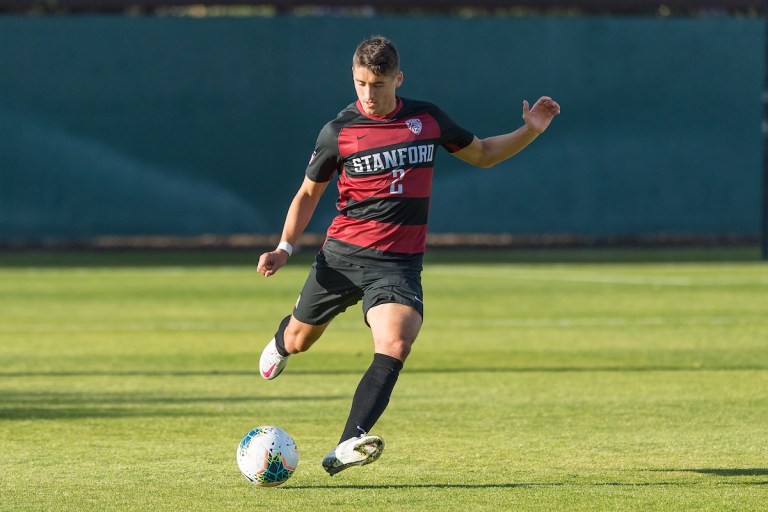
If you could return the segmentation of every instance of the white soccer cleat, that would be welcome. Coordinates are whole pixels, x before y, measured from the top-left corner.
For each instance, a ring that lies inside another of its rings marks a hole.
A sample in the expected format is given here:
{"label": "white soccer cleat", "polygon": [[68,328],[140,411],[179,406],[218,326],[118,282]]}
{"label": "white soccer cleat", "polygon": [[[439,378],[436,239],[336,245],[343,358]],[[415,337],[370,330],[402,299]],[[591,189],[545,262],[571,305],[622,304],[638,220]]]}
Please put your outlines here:
{"label": "white soccer cleat", "polygon": [[277,377],[284,369],[287,363],[288,356],[281,356],[277,350],[274,337],[265,348],[262,353],[260,359],[260,371],[261,375],[264,379],[271,380]]}
{"label": "white soccer cleat", "polygon": [[373,435],[362,435],[364,436],[350,438],[340,444],[323,459],[322,464],[326,471],[332,476],[341,471],[351,466],[362,466],[373,462],[379,458],[384,448],[384,442],[381,437]]}

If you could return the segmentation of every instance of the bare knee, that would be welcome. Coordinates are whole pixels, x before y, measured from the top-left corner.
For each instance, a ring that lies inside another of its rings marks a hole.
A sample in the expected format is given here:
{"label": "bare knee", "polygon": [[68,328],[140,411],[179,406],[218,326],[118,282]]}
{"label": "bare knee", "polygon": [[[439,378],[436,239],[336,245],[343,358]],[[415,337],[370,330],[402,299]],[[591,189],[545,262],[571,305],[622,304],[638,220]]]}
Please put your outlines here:
{"label": "bare knee", "polygon": [[286,351],[290,354],[295,354],[307,351],[320,337],[328,324],[320,325],[305,324],[292,317],[291,318],[284,332],[284,342]]}
{"label": "bare knee", "polygon": [[367,318],[373,334],[375,351],[398,359],[404,362],[408,356],[421,327],[422,321],[421,315],[414,309],[405,305],[393,303],[387,303],[372,307],[368,312]]}
{"label": "bare knee", "polygon": [[310,341],[306,333],[299,329],[291,329],[289,325],[284,332],[284,340],[286,351],[291,354],[294,354],[307,351],[311,346],[314,340]]}
{"label": "bare knee", "polygon": [[413,341],[400,337],[393,337],[395,338],[383,339],[375,340],[375,351],[398,359],[404,363],[411,351]]}

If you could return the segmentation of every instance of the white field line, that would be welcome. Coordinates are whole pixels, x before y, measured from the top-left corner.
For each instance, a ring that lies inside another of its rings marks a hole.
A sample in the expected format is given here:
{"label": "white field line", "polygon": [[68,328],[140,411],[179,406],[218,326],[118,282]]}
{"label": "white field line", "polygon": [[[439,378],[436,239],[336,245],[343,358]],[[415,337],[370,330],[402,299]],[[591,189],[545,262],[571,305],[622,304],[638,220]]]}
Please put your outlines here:
{"label": "white field line", "polygon": [[683,318],[669,319],[658,317],[633,318],[615,317],[605,317],[603,318],[567,318],[545,319],[457,319],[440,322],[440,327],[478,327],[544,328],[581,327],[587,328],[602,327],[624,327],[657,326],[663,327],[678,326],[715,326],[745,324],[751,325],[758,324],[768,324],[768,320],[761,317],[746,318],[724,317]]}
{"label": "white field line", "polygon": [[[656,326],[662,327],[683,326],[768,325],[768,317],[754,316],[752,317],[693,317],[683,318],[645,317],[591,317],[540,319],[530,318],[447,319],[435,324],[435,328],[501,327],[518,328],[555,328],[572,327],[576,328],[609,327]],[[250,332],[271,331],[276,326],[259,323],[192,322],[145,322],[147,323],[72,324],[48,325],[44,324],[26,325],[0,325],[0,333],[20,333],[87,332],[185,332],[208,331]],[[361,324],[348,322],[339,322],[333,325],[333,330],[355,330],[362,329]]]}

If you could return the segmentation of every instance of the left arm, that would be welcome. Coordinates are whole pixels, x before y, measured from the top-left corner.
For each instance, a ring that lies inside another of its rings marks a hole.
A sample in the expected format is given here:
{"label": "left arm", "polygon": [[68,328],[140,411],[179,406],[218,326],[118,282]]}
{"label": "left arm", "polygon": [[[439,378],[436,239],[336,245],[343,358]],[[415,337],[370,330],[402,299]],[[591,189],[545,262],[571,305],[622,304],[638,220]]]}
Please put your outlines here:
{"label": "left arm", "polygon": [[487,168],[507,159],[519,152],[546,130],[554,117],[560,113],[560,107],[555,101],[548,97],[542,97],[530,109],[527,101],[523,101],[523,119],[525,124],[513,132],[483,139],[476,138],[468,145],[452,155],[466,162],[479,167]]}

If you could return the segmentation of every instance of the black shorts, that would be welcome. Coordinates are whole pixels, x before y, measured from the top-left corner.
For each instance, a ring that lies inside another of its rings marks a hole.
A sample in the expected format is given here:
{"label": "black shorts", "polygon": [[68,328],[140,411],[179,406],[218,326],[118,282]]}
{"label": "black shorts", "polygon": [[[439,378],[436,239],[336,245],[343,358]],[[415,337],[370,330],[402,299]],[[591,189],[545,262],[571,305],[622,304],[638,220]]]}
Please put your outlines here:
{"label": "black shorts", "polygon": [[421,265],[404,265],[400,263],[382,262],[374,264],[359,265],[345,259],[341,259],[321,251],[316,258],[309,275],[300,294],[292,315],[299,321],[313,325],[325,324],[339,314],[362,299],[364,318],[371,307],[386,303],[397,303],[413,307],[423,318],[423,294],[420,275]]}

